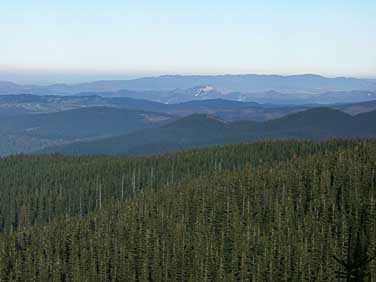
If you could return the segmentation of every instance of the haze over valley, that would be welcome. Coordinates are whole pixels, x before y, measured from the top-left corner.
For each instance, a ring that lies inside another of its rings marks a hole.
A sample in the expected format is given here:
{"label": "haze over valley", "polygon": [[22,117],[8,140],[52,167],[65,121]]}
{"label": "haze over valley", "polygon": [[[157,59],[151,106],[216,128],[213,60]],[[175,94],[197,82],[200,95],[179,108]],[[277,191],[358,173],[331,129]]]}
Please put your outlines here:
{"label": "haze over valley", "polygon": [[[0,154],[5,155],[17,153],[47,152],[102,153],[140,154],[165,152],[198,146],[245,142],[276,138],[299,138],[319,139],[333,137],[361,137],[374,135],[373,129],[358,130],[359,125],[350,126],[347,119],[343,117],[335,118],[336,128],[328,129],[310,125],[326,117],[321,112],[309,110],[323,107],[343,112],[357,119],[359,114],[370,113],[370,117],[367,123],[372,123],[372,112],[376,110],[376,83],[372,80],[349,78],[330,78],[314,75],[279,76],[275,75],[226,75],[222,76],[165,76],[116,81],[100,81],[88,83],[41,86],[33,85],[28,86],[5,82],[0,84],[0,112],[2,123],[0,127]],[[306,113],[309,117],[306,123],[297,126],[289,123],[289,118],[299,117],[303,118]],[[197,135],[203,125],[216,119],[218,127],[204,129],[201,134]],[[176,123],[176,128],[184,128],[181,133],[170,132],[167,128],[174,128]],[[118,145],[106,145],[107,138],[117,138],[110,141]],[[272,129],[268,126],[275,120],[279,126]],[[184,127],[179,126],[180,120],[184,121]],[[329,115],[326,122],[330,122],[333,117]],[[145,149],[149,146],[160,149]],[[343,126],[346,130],[335,130]],[[133,146],[142,146],[135,150]],[[89,150],[83,148],[96,147]],[[237,123],[242,125],[239,129]]]}

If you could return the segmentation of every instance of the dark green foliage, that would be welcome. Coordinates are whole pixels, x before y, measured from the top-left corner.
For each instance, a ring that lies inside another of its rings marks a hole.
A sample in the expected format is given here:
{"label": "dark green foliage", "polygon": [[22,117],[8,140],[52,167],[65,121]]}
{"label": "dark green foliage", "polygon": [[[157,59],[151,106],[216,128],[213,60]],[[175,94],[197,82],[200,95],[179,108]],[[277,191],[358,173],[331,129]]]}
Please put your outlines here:
{"label": "dark green foliage", "polygon": [[[365,282],[368,277],[370,276],[370,272],[368,270],[368,265],[374,260],[375,256],[369,256],[369,235],[367,231],[367,226],[363,220],[361,217],[361,221],[355,232],[351,225],[348,236],[347,249],[347,254],[345,259],[341,259],[334,256],[334,259],[340,264],[342,271],[336,271],[336,277],[341,280],[349,282]],[[367,210],[363,210],[362,218],[365,211]]]}
{"label": "dark green foliage", "polygon": [[[338,257],[339,262],[346,255],[349,235],[354,233],[354,255],[369,260],[364,273],[369,273],[368,281],[375,281],[376,263],[368,259],[374,255],[376,232],[376,144],[375,140],[334,140],[329,142],[288,141],[262,142],[251,145],[238,145],[190,151],[147,158],[42,156],[21,156],[6,158],[1,161],[1,199],[3,205],[12,198],[3,196],[18,190],[16,221],[11,224],[16,230],[2,234],[0,238],[0,281],[287,281],[336,281],[338,266],[332,256]],[[36,210],[40,213],[39,222],[25,216]],[[47,213],[56,206],[56,213]],[[42,205],[49,208],[38,210]],[[9,212],[4,219],[12,217]]]}
{"label": "dark green foliage", "polygon": [[356,141],[339,140],[320,143],[305,141],[293,141],[285,142],[277,141],[209,148],[152,157],[138,158],[95,156],[76,156],[48,155],[34,156],[22,155],[7,157],[0,160],[0,230],[13,230],[25,225],[37,223],[47,223],[57,216],[84,215],[99,206],[99,199],[104,205],[107,201],[123,199],[136,192],[151,189],[157,189],[164,185],[172,185],[185,178],[190,178],[208,174],[218,174],[225,170],[237,170],[249,165],[306,156],[315,153],[335,150],[355,145]]}

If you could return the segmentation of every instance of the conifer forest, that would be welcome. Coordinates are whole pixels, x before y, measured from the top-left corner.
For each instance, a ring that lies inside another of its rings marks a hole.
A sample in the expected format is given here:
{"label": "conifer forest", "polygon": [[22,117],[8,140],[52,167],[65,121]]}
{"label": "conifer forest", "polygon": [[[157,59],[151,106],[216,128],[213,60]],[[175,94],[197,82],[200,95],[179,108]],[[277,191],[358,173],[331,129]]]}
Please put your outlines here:
{"label": "conifer forest", "polygon": [[218,146],[145,157],[107,156],[66,156],[58,154],[40,155],[15,155],[0,159],[0,281],[49,281],[53,282],[94,281],[275,281],[376,281],[376,139],[333,139],[326,141],[304,141],[300,140],[264,141],[248,144]]}
{"label": "conifer forest", "polygon": [[0,282],[376,282],[376,0],[349,1],[239,0],[138,1],[126,0],[0,0],[0,224]]}

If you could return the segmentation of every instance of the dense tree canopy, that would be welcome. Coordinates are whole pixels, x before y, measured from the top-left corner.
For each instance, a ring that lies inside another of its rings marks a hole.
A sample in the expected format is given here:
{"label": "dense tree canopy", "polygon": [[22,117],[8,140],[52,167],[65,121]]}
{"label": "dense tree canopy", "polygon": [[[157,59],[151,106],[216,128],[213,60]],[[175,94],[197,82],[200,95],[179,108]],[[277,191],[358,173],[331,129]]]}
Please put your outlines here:
{"label": "dense tree canopy", "polygon": [[[350,255],[369,259],[375,254],[376,224],[376,140],[333,140],[325,142],[291,141],[277,141],[209,148],[145,158],[101,157],[88,156],[70,157],[60,155],[8,157],[0,161],[1,234],[0,239],[0,281],[336,281],[336,271],[342,271],[334,258],[345,261],[349,248],[353,250]],[[375,282],[376,264],[372,260],[361,268],[370,280]]]}

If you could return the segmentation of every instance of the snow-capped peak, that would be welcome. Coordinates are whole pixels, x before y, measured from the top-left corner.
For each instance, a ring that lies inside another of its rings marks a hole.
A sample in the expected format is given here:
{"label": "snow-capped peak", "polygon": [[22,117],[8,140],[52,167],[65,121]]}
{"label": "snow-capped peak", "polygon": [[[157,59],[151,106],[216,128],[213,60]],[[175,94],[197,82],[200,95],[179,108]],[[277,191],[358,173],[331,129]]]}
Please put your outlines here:
{"label": "snow-capped peak", "polygon": [[205,95],[210,92],[213,91],[215,91],[215,88],[213,86],[207,85],[206,86],[198,87],[196,90],[195,96],[198,97],[196,96],[201,96]]}

